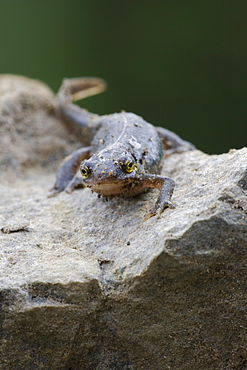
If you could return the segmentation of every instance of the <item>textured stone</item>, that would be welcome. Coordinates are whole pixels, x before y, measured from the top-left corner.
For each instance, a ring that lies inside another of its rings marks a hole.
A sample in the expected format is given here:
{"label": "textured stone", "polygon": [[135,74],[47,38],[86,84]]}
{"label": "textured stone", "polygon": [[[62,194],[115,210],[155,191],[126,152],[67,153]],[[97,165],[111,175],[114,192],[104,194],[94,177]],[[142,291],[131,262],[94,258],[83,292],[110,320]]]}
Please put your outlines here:
{"label": "textured stone", "polygon": [[7,176],[12,169],[18,176],[22,174],[24,169],[36,166],[41,167],[52,167],[56,161],[68,153],[68,141],[74,149],[79,147],[72,136],[68,134],[63,125],[59,125],[56,115],[56,101],[53,92],[43,83],[20,76],[8,75],[0,75],[0,168],[2,173],[7,171]]}
{"label": "textured stone", "polygon": [[[55,109],[49,112],[47,121],[47,105],[34,106],[30,103],[27,109],[20,109],[20,123],[25,133],[31,123],[28,118],[30,113],[36,128],[42,126],[51,148],[36,156],[36,146],[31,144],[32,140],[46,140],[34,129],[27,142],[20,132],[16,146],[12,140],[16,133],[1,125],[0,148],[7,139],[9,144],[1,153],[0,160],[4,165],[1,176],[0,229],[1,344],[0,368],[8,370],[17,369],[94,369],[98,370],[111,369],[247,369],[246,344],[246,285],[247,209],[247,149],[233,150],[226,154],[209,156],[199,151],[177,154],[166,159],[163,173],[177,181],[173,199],[177,209],[167,209],[159,220],[154,217],[144,222],[144,214],[153,206],[158,192],[152,191],[134,198],[114,198],[106,202],[88,189],[78,190],[71,194],[60,194],[54,198],[47,198],[48,189],[52,186],[55,176],[51,169],[59,164],[55,160],[61,144],[67,143],[66,152],[72,151],[77,144],[68,135],[56,117]],[[22,169],[22,176],[14,177],[16,166],[7,166],[6,158],[9,152],[18,159],[17,148],[21,159],[25,155],[26,161],[18,161],[18,170]],[[42,95],[37,84],[24,79],[24,83],[33,88],[33,94]],[[1,112],[5,110],[4,101],[0,93]],[[47,101],[55,106],[54,98],[48,94]],[[36,162],[46,158],[42,165]],[[20,99],[17,91],[14,99]],[[11,96],[8,105],[13,105]]]}

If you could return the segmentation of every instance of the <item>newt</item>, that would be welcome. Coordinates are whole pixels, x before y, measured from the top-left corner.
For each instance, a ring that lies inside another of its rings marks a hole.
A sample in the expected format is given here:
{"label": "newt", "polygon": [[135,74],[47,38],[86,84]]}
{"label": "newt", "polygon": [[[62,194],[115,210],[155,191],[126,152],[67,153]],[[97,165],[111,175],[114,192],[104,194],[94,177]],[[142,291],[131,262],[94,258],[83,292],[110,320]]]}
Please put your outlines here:
{"label": "newt", "polygon": [[172,179],[160,175],[163,164],[164,154],[169,154],[195,149],[194,145],[182,139],[174,133],[162,127],[156,127],[146,121],[141,117],[133,113],[123,112],[100,116],[89,112],[72,103],[83,98],[100,93],[106,89],[106,84],[104,80],[97,78],[84,78],[64,79],[58,94],[58,105],[61,118],[67,122],[86,146],[77,150],[67,157],[61,164],[56,177],[56,182],[51,190],[50,197],[62,191],[71,192],[78,187],[88,187],[93,191],[104,197],[123,196],[134,196],[148,190],[150,188],[156,188],[160,190],[155,206],[146,214],[145,219],[156,215],[160,216],[166,208],[175,208],[171,200],[175,184]]}

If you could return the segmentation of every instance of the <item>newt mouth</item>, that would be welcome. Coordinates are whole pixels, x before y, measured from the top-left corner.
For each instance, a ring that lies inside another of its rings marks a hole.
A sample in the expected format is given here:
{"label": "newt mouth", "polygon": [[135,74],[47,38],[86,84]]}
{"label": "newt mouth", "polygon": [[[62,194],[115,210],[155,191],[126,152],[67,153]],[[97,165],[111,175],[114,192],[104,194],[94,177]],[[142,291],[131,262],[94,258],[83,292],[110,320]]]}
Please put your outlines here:
{"label": "newt mouth", "polygon": [[128,196],[131,191],[133,192],[133,188],[138,184],[132,180],[134,179],[126,179],[106,178],[108,179],[103,179],[99,181],[93,181],[92,183],[88,182],[87,187],[89,187],[92,191],[97,193],[103,196],[109,196],[124,195]]}

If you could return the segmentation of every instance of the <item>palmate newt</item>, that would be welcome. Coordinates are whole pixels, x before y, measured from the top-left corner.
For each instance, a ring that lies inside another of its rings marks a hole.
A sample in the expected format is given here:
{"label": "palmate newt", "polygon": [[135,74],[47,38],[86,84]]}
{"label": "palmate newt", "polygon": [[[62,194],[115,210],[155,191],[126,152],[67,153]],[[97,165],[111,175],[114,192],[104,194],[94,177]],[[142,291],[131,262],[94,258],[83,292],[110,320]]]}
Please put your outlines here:
{"label": "palmate newt", "polygon": [[[72,126],[85,145],[89,145],[74,152],[63,161],[58,171],[55,185],[51,190],[50,197],[64,190],[70,192],[77,187],[87,186],[94,192],[105,197],[120,196],[134,196],[143,192],[150,188],[159,188],[159,194],[155,206],[147,214],[145,218],[161,214],[167,207],[174,208],[171,199],[175,184],[173,180],[159,175],[163,165],[164,153],[169,154],[195,149],[194,145],[182,139],[174,133],[166,129],[152,125],[136,114],[124,112],[100,116],[89,112],[73,104],[72,102],[104,91],[106,87],[105,81],[97,78],[73,78],[64,80],[58,94],[58,104],[61,117]],[[82,174],[78,177],[78,168]]]}

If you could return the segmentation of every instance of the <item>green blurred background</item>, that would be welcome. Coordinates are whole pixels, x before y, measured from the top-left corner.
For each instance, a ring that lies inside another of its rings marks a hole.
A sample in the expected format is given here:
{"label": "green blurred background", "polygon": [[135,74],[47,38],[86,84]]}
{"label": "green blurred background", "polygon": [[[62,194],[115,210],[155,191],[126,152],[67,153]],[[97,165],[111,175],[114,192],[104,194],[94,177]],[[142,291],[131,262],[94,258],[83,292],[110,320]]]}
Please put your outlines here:
{"label": "green blurred background", "polygon": [[63,77],[88,76],[98,76],[107,80],[109,88],[106,93],[83,101],[83,106],[96,113],[103,114],[123,110],[135,112],[153,124],[163,126],[176,132],[184,138],[194,143],[198,148],[209,153],[218,153],[225,152],[232,148],[240,148],[246,145],[247,133],[247,0],[181,1],[89,0],[34,1],[30,0],[0,0],[0,73],[9,73],[25,75],[45,82],[56,92]]}

